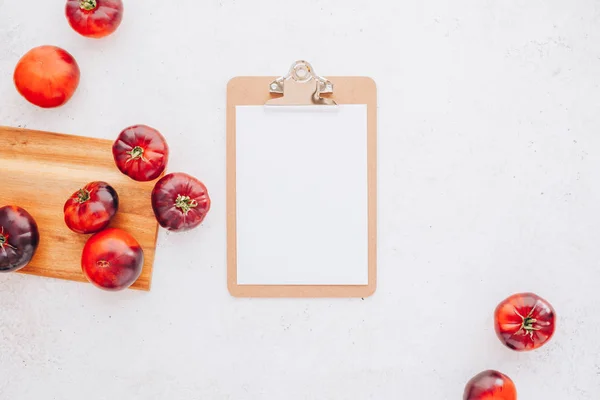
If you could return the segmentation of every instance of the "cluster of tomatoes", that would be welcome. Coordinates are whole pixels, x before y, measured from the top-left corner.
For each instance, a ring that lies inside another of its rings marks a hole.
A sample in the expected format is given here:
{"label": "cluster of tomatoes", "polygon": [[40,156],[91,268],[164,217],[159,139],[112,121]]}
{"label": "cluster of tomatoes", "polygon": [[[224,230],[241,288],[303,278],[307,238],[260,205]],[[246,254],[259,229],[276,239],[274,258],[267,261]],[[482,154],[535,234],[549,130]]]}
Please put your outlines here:
{"label": "cluster of tomatoes", "polygon": [[[108,290],[120,290],[130,287],[142,273],[144,258],[142,247],[132,235],[121,229],[108,227],[119,210],[119,197],[117,192],[108,182],[94,181],[86,184],[67,199],[63,210],[65,223],[70,230],[79,234],[92,235],[85,244],[81,260],[82,270],[87,279],[98,287]],[[29,51],[19,61],[14,72],[14,83],[19,93],[32,104],[44,108],[60,107],[72,97],[79,83],[80,71],[75,59],[65,50],[52,46],[40,46]],[[205,185],[194,177],[184,173],[178,172],[165,175],[155,183],[151,196],[151,203],[154,214],[160,226],[171,231],[186,231],[197,227],[204,219],[210,208],[210,199]],[[158,179],[165,171],[169,157],[169,147],[163,135],[157,130],[145,125],[135,125],[124,129],[113,142],[112,151],[115,164],[120,171],[135,181],[146,182]],[[13,272],[26,266],[32,259],[39,245],[40,237],[36,220],[25,210],[17,206],[0,207],[0,272]],[[113,33],[121,23],[123,14],[122,0],[68,0],[66,4],[67,20],[73,29],[85,37],[100,38]]]}
{"label": "cluster of tomatoes", "polygon": [[[517,293],[504,300],[496,307],[494,317],[496,334],[503,344],[514,351],[529,351],[537,349],[547,343],[554,336],[556,316],[553,307],[544,299],[533,293]],[[517,400],[517,393],[515,384],[507,375],[495,370],[486,370],[476,375],[467,383],[464,391],[463,400],[483,400],[487,399],[506,400]]]}

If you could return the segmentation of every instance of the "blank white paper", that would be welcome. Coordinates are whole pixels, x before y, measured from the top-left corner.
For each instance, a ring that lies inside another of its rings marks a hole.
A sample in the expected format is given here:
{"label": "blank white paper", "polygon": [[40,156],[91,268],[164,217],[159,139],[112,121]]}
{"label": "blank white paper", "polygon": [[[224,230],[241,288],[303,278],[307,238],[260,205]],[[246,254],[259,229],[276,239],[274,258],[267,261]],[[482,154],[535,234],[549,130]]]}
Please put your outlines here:
{"label": "blank white paper", "polygon": [[367,105],[341,105],[332,107],[318,106],[236,106],[237,281],[239,285],[368,285],[368,195],[367,164]]}

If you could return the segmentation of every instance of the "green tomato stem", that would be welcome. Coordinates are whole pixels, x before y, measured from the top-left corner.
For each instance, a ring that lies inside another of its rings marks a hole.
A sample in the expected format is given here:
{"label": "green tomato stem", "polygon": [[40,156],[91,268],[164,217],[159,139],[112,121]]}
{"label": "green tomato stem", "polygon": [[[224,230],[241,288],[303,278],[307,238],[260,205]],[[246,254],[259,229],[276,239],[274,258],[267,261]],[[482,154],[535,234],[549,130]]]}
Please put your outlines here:
{"label": "green tomato stem", "polygon": [[94,10],[97,6],[97,0],[80,0],[80,6],[82,10],[89,11]]}
{"label": "green tomato stem", "polygon": [[135,160],[138,159],[142,158],[143,160],[144,149],[139,146],[135,146],[131,151],[127,152],[128,155],[130,155],[131,159]]}
{"label": "green tomato stem", "polygon": [[83,203],[89,200],[90,198],[90,193],[88,190],[84,189],[80,189],[77,193],[78,199],[77,197],[77,201],[80,203]]}
{"label": "green tomato stem", "polygon": [[524,335],[529,335],[533,340],[533,334],[542,328],[533,325],[537,324],[537,319],[532,317],[535,310],[536,306],[534,306],[527,316],[522,316],[515,307],[515,312],[518,316],[522,318],[522,322],[521,326],[519,330],[520,331],[522,330]]}
{"label": "green tomato stem", "polygon": [[5,235],[3,227],[0,227],[0,249],[4,249],[4,247],[6,247],[16,250],[16,248],[8,243],[8,237]]}
{"label": "green tomato stem", "polygon": [[186,216],[192,208],[199,206],[196,200],[192,200],[189,196],[183,196],[179,194],[178,195],[175,202],[175,207],[180,209]]}

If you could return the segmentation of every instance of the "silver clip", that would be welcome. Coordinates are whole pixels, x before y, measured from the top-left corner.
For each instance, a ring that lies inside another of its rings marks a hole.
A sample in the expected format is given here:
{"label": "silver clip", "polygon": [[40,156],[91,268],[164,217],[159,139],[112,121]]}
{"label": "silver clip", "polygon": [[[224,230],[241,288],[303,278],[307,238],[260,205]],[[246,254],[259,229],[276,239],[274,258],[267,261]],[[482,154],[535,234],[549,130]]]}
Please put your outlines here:
{"label": "silver clip", "polygon": [[[333,94],[333,84],[328,80],[315,74],[312,65],[306,61],[299,60],[292,65],[287,75],[281,77],[271,82],[269,89],[271,94],[282,94],[285,96],[269,100],[266,104],[287,104],[292,105],[311,104],[336,105],[335,101],[330,99],[321,97],[322,94]],[[301,90],[289,90],[286,94],[286,85],[307,85]],[[306,96],[298,96],[309,89],[310,90],[310,98],[302,98]]]}

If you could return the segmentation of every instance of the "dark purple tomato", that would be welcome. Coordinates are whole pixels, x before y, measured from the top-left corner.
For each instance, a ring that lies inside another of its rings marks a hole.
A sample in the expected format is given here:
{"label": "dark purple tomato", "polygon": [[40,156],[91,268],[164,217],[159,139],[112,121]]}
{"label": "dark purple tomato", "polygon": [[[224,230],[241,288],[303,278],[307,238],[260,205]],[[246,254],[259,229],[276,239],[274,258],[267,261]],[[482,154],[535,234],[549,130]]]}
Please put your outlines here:
{"label": "dark purple tomato", "polygon": [[200,181],[194,177],[187,174],[178,172],[166,175],[157,182],[153,190],[151,198],[153,210],[156,218],[160,225],[167,230],[179,232],[190,230],[200,225],[210,210],[211,202],[206,186]]}
{"label": "dark purple tomato", "polygon": [[9,272],[16,271],[26,266],[32,259],[38,247],[40,238],[38,228],[36,223],[32,216],[25,210],[16,206],[5,206],[0,208],[0,272]]}

